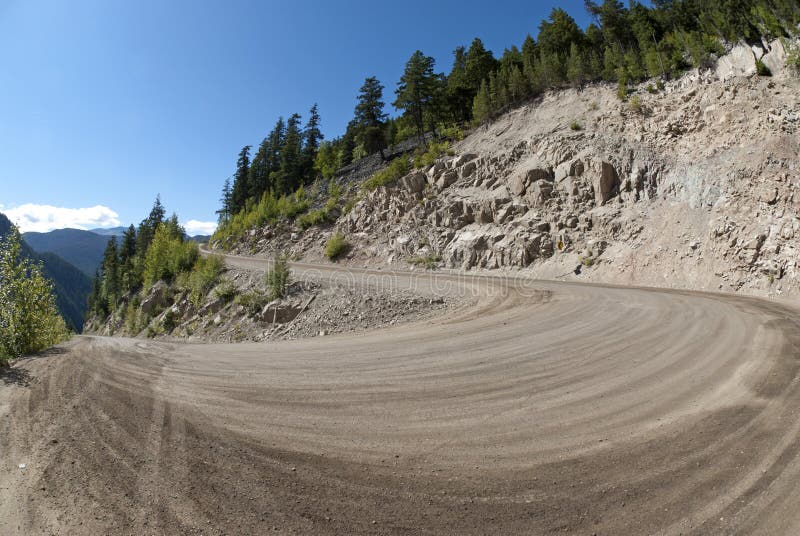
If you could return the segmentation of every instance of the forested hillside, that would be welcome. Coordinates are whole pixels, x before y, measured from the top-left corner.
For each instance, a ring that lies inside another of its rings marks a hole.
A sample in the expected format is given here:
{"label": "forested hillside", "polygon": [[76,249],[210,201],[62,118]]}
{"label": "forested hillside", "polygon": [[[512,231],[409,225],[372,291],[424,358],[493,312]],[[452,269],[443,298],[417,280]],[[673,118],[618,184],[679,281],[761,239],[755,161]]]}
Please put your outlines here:
{"label": "forested hillside", "polygon": [[39,253],[53,253],[83,271],[87,276],[92,277],[103,258],[103,253],[110,238],[109,236],[102,236],[94,232],[77,229],[58,229],[46,233],[34,232],[23,233],[23,237],[30,247]]}
{"label": "forested hillside", "polygon": [[[418,50],[411,55],[395,86],[392,104],[400,114],[390,119],[385,111],[384,85],[374,77],[367,77],[357,97],[353,118],[342,136],[323,142],[319,127],[321,119],[315,104],[303,128],[301,115],[294,113],[287,122],[280,118],[251,158],[251,145],[241,149],[233,177],[225,182],[219,213],[220,227],[216,239],[240,235],[247,229],[283,218],[294,219],[311,209],[304,190],[315,180],[332,178],[339,169],[371,153],[384,154],[383,149],[427,132],[444,139],[460,139],[462,129],[484,122],[553,88],[580,87],[597,81],[616,83],[618,98],[627,100],[631,86],[652,78],[651,92],[660,92],[664,82],[691,68],[707,68],[734,43],[786,37],[796,33],[800,17],[800,4],[795,0],[655,0],[651,7],[634,0],[626,7],[620,0],[605,0],[600,3],[588,0],[584,2],[593,22],[581,29],[570,14],[561,8],[554,8],[548,19],[541,21],[535,38],[530,35],[497,56],[476,37],[469,46],[456,45],[449,73],[438,71],[435,59]],[[328,221],[328,209],[307,215],[303,226]],[[332,196],[331,204],[351,205],[352,200]],[[433,158],[447,149],[444,145],[430,147]],[[790,62],[800,63],[798,51],[790,51]],[[759,64],[761,74],[768,75],[766,66]]]}
{"label": "forested hillside", "polygon": [[[58,309],[69,327],[79,333],[82,329],[85,313],[87,309],[87,298],[91,290],[91,279],[79,269],[57,255],[50,253],[38,254],[23,241],[22,246],[22,252],[23,256],[33,261],[43,263],[43,274],[54,283]],[[5,215],[0,214],[0,238],[6,237],[11,230],[12,224]]]}

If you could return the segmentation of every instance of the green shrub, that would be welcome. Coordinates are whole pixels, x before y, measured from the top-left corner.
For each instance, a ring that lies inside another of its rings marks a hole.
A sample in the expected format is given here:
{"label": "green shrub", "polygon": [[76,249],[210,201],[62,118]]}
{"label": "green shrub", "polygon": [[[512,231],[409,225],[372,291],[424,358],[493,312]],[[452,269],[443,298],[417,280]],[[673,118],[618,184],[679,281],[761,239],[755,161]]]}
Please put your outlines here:
{"label": "green shrub", "polygon": [[327,211],[323,209],[316,209],[308,212],[298,217],[296,221],[299,227],[303,230],[305,230],[315,225],[319,225],[326,222],[328,217]]}
{"label": "green shrub", "polygon": [[234,299],[238,292],[236,287],[233,282],[227,279],[223,279],[217,286],[214,292],[215,296],[220,299],[227,303],[228,303]]}
{"label": "green shrub", "polygon": [[787,55],[786,64],[789,68],[793,70],[795,74],[800,74],[800,45],[795,45],[793,46],[789,46]]}
{"label": "green shrub", "polygon": [[285,257],[281,255],[275,259],[273,268],[265,275],[265,282],[268,288],[271,299],[276,299],[285,297],[288,287],[291,282],[291,270]]}
{"label": "green shrub", "polygon": [[635,96],[631,98],[629,103],[631,110],[638,114],[642,114],[644,110],[643,106],[639,97]]}
{"label": "green shrub", "polygon": [[163,327],[166,332],[172,332],[178,324],[178,313],[174,309],[170,308],[164,315],[163,321],[162,323]]}
{"label": "green shrub", "polygon": [[273,224],[282,219],[294,219],[300,214],[308,210],[310,204],[306,197],[304,189],[300,187],[295,193],[287,196],[276,197],[266,192],[258,203],[248,202],[247,207],[229,219],[227,223],[219,227],[212,237],[212,241],[220,241],[224,243],[228,238],[239,239],[249,230],[262,227],[268,224]]}
{"label": "green shrub", "polygon": [[580,131],[583,129],[582,125],[578,122],[577,121],[573,121],[570,126],[570,129],[574,131]]}
{"label": "green shrub", "polygon": [[326,257],[331,261],[335,260],[347,251],[349,245],[344,236],[340,232],[335,232],[326,243],[324,252]]}
{"label": "green shrub", "polygon": [[13,358],[43,350],[67,338],[68,332],[63,319],[58,312],[52,282],[43,275],[41,265],[33,263],[22,254],[22,239],[16,228],[12,227],[10,234],[4,238],[0,238],[0,367]]}
{"label": "green shrub", "polygon": [[264,307],[270,300],[268,296],[262,292],[254,290],[236,296],[235,303],[244,307],[249,316],[254,316],[262,311]]}
{"label": "green shrub", "polygon": [[189,291],[189,300],[196,306],[200,306],[208,293],[217,283],[221,274],[225,268],[224,261],[222,257],[218,255],[212,255],[205,257],[200,257],[188,277],[186,283],[186,287]]}
{"label": "green shrub", "polygon": [[165,225],[159,225],[152,242],[147,251],[144,261],[144,270],[143,279],[145,288],[148,288],[158,280],[172,281],[179,273],[191,270],[199,257],[199,250],[196,242],[184,241],[182,236],[176,235]]}
{"label": "green shrub", "polygon": [[439,255],[435,254],[430,254],[423,256],[418,256],[411,258],[408,262],[415,266],[421,266],[428,270],[435,270],[438,266],[442,259]]}
{"label": "green shrub", "polygon": [[450,147],[449,141],[445,141],[443,142],[432,142],[427,146],[427,150],[415,158],[413,164],[415,168],[424,168],[433,165],[437,159],[449,151]]}
{"label": "green shrub", "polygon": [[461,129],[456,125],[439,125],[437,129],[441,137],[450,140],[459,141],[464,139],[464,135]]}
{"label": "green shrub", "polygon": [[381,186],[383,186],[395,181],[408,173],[411,165],[410,160],[407,156],[403,156],[394,160],[385,168],[377,172],[369,179],[364,182],[362,186],[363,190],[373,190]]}
{"label": "green shrub", "polygon": [[648,84],[646,87],[646,91],[649,93],[653,94],[657,92],[657,90],[652,84]]}

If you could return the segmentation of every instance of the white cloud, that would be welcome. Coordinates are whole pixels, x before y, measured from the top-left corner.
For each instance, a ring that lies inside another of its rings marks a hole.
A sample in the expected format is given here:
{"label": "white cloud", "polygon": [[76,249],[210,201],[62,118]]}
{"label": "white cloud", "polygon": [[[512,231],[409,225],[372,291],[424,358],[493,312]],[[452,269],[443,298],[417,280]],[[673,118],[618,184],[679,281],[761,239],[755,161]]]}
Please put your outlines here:
{"label": "white cloud", "polygon": [[120,222],[118,214],[110,208],[100,205],[84,208],[70,208],[33,204],[25,204],[20,206],[3,210],[4,214],[15,224],[19,227],[21,232],[47,232],[55,229],[70,228],[84,229],[119,226]]}
{"label": "white cloud", "polygon": [[217,227],[217,222],[206,222],[195,220],[190,220],[184,224],[185,231],[189,236],[202,235],[209,235],[213,234]]}

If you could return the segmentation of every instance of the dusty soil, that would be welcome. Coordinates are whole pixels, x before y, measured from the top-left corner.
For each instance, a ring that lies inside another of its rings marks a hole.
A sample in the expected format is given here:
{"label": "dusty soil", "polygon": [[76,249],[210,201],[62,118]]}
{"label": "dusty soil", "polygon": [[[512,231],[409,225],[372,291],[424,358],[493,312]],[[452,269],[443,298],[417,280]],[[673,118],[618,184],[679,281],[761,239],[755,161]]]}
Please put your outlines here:
{"label": "dusty soil", "polygon": [[[800,473],[800,312],[789,305],[726,295],[431,274],[390,273],[391,285],[437,295],[477,293],[477,303],[434,320],[357,334],[256,344],[196,345],[83,336],[45,355],[24,359],[2,375],[0,399],[0,534],[460,534],[795,534],[800,530],[798,477]],[[231,264],[263,268],[264,261],[237,258]]]}

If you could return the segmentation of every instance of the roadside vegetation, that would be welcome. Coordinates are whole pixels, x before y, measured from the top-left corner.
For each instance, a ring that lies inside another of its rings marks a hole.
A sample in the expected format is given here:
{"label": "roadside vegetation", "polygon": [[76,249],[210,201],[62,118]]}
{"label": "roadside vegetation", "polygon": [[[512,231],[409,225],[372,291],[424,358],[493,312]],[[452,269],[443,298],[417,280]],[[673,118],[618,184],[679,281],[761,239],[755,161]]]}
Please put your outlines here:
{"label": "roadside vegetation", "polygon": [[17,228],[13,226],[8,236],[0,239],[0,366],[4,365],[13,358],[43,350],[66,339],[69,334],[64,321],[58,312],[52,283],[44,277],[41,265],[33,263],[22,254],[21,246],[22,240]]}
{"label": "roadside vegetation", "polygon": [[159,280],[171,285],[175,291],[186,292],[192,304],[199,307],[213,289],[223,282],[224,262],[220,256],[201,257],[197,243],[187,239],[184,229],[179,225],[177,215],[166,218],[166,211],[158,197],[147,218],[137,227],[130,225],[119,242],[114,236],[110,239],[104,254],[104,259],[94,278],[92,293],[89,298],[89,314],[102,323],[124,303],[125,307],[121,315],[130,333],[139,333],[151,320],[141,310],[142,296]]}
{"label": "roadside vegetation", "polygon": [[324,250],[325,256],[332,261],[336,260],[349,249],[349,244],[342,233],[336,232],[326,242]]}

